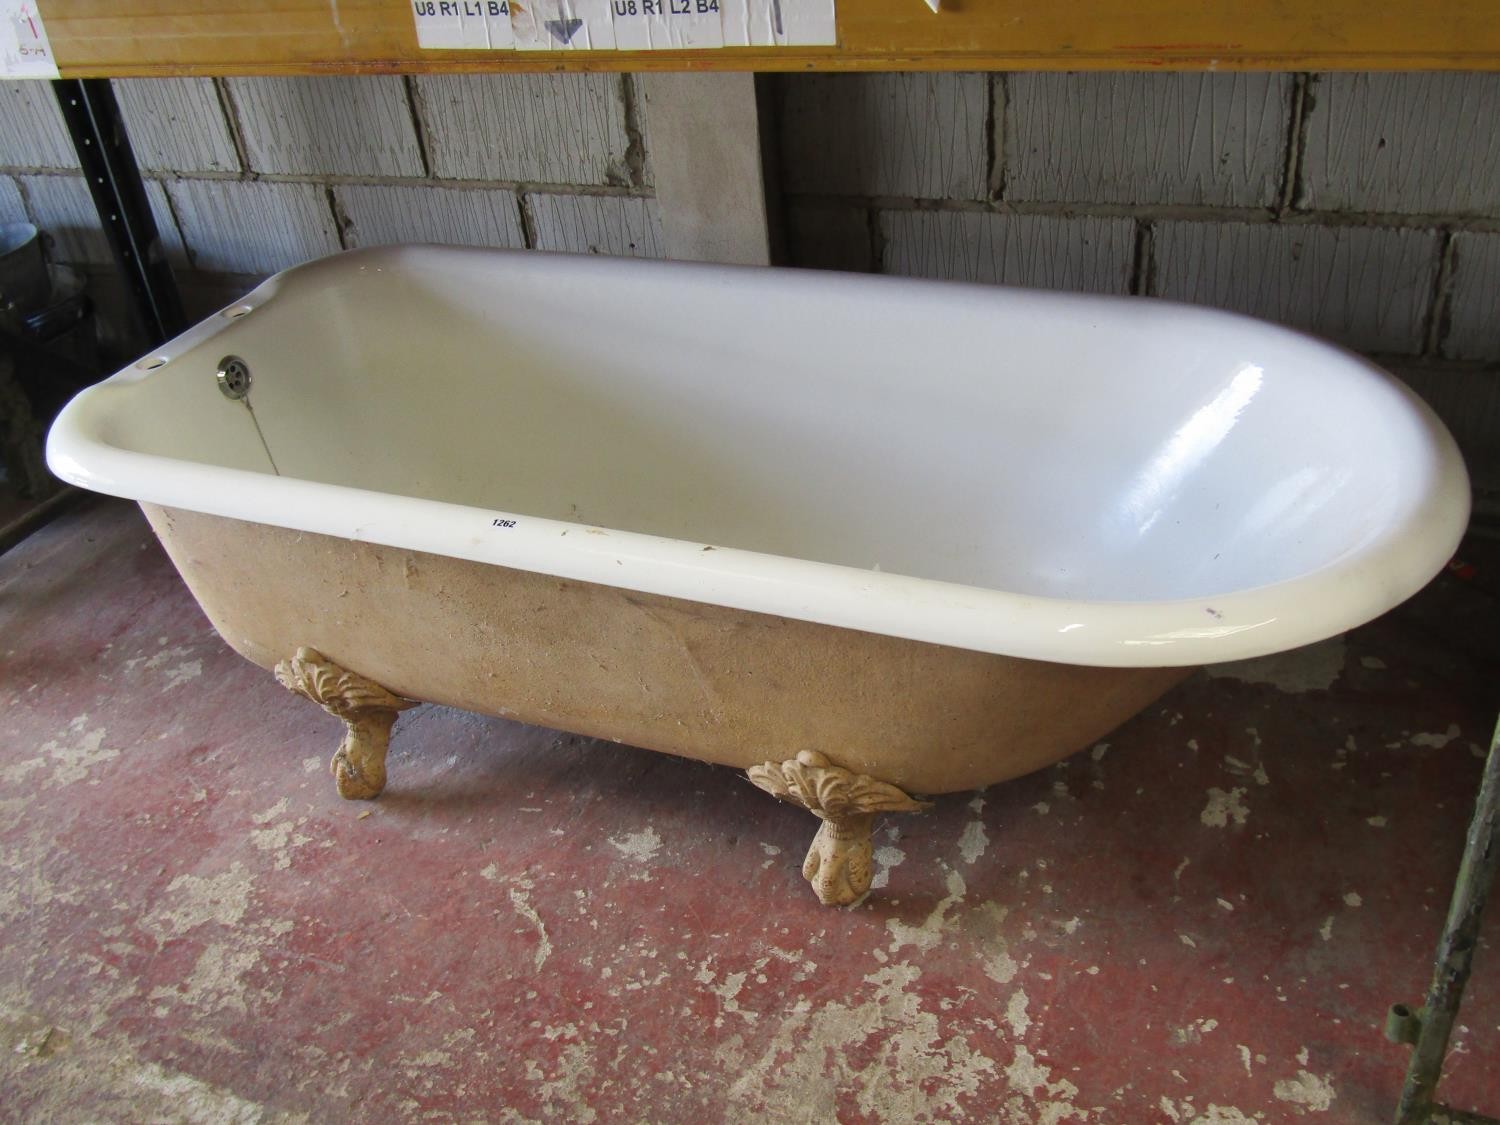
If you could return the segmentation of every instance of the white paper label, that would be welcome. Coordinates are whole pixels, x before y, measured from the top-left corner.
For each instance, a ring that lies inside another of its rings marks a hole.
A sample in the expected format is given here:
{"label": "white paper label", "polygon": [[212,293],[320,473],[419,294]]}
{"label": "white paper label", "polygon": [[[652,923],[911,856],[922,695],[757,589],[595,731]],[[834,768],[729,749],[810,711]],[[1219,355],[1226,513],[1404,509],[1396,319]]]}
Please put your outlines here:
{"label": "white paper label", "polygon": [[722,20],[725,46],[832,45],[836,43],[834,0],[721,0],[724,10]]}
{"label": "white paper label", "polygon": [[833,45],[836,41],[835,0],[412,0],[418,44],[423,49],[521,50],[526,51],[613,50],[642,51],[712,49],[727,46]]}
{"label": "white paper label", "polygon": [[419,48],[428,49],[482,49],[491,50],[510,49],[514,44],[510,0],[412,0]]}
{"label": "white paper label", "polygon": [[616,45],[609,0],[511,0],[516,49],[542,51],[585,50],[614,50]]}
{"label": "white paper label", "polygon": [[660,50],[716,48],[724,45],[721,17],[721,0],[611,0],[611,12],[615,24],[617,44],[620,50]]}
{"label": "white paper label", "polygon": [[0,0],[0,75],[11,78],[57,79],[59,74],[42,21],[34,0]]}

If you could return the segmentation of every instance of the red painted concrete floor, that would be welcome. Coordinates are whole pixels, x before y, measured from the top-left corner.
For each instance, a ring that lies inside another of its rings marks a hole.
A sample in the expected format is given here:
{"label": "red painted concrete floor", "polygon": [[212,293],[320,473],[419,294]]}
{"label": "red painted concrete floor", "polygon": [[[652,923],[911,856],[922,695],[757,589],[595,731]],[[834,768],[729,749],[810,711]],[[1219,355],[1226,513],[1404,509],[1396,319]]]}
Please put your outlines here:
{"label": "red painted concrete floor", "polygon": [[[1420,1000],[1499,693],[1495,584],[1444,576],[1409,606],[1334,643],[1216,675],[1200,674],[1110,738],[1051,770],[983,793],[942,798],[929,816],[890,818],[878,832],[879,889],[853,910],[819,908],[797,873],[814,819],[762,795],[735,772],[430,706],[400,719],[387,794],[375,804],[340,802],[325,768],[339,727],[219,643],[132,507],[105,502],[69,515],[0,560],[0,1118],[33,1121],[910,1121],[1099,1122],[1382,1121],[1393,1106],[1408,1053],[1379,1034],[1388,1003]],[[1443,1092],[1450,1102],[1500,1114],[1500,907],[1491,913]]]}

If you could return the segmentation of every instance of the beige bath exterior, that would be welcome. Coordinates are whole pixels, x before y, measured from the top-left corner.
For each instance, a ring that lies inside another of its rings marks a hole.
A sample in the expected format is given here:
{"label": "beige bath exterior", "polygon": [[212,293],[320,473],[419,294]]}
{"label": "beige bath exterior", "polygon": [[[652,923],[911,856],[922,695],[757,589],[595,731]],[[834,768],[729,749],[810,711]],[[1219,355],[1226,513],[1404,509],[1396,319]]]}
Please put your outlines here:
{"label": "beige bath exterior", "polygon": [[306,646],[399,695],[744,769],[812,750],[853,771],[926,795],[977,788],[1037,770],[1093,742],[1158,697],[1188,672],[1177,668],[1095,668],[1010,658],[541,575],[529,572],[144,504],[148,519],[219,634],[240,654],[268,670]]}

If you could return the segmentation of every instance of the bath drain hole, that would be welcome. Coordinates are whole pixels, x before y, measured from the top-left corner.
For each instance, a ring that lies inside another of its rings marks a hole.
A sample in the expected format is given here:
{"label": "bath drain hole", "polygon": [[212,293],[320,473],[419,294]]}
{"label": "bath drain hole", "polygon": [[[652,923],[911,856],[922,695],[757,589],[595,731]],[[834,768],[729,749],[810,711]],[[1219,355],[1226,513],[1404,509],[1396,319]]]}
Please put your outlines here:
{"label": "bath drain hole", "polygon": [[167,358],[159,356],[141,360],[135,365],[137,369],[147,371],[155,370],[164,366],[167,362]]}
{"label": "bath drain hole", "polygon": [[223,318],[234,319],[241,317],[247,314],[251,311],[251,307],[247,305],[241,305],[225,309],[220,314]]}
{"label": "bath drain hole", "polygon": [[230,355],[222,358],[217,368],[217,380],[220,390],[226,397],[237,400],[242,399],[248,394],[251,384],[251,372],[244,360],[236,356]]}

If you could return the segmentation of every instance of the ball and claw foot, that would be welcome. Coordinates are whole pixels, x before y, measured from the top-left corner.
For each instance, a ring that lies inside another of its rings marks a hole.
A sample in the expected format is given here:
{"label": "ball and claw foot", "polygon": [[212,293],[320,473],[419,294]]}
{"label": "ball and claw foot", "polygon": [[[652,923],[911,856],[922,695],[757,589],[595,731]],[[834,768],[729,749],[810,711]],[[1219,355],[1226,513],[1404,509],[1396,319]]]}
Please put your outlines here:
{"label": "ball and claw foot", "polygon": [[804,861],[803,873],[823,905],[850,905],[869,891],[873,875],[871,834],[875,815],[880,812],[921,811],[930,807],[930,803],[912,798],[897,786],[833,765],[827,757],[815,751],[801,751],[796,758],[778,763],[769,761],[746,771],[753,784],[777,797],[807,809],[823,821]]}
{"label": "ball and claw foot", "polygon": [[346,733],[330,764],[339,795],[346,799],[373,799],[381,793],[386,783],[385,760],[392,728],[400,711],[416,706],[418,702],[397,696],[378,685],[333,663],[315,649],[300,647],[294,657],[276,664],[275,677],[285,688],[316,703],[345,723]]}

